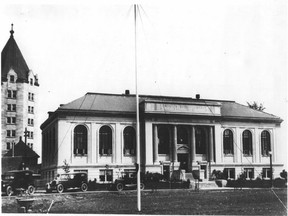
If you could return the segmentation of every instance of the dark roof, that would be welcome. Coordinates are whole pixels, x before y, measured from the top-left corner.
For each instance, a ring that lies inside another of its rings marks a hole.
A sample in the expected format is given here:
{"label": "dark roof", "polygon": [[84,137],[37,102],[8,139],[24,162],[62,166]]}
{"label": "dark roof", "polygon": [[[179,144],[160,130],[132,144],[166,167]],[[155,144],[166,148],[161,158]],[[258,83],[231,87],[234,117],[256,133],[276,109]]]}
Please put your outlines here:
{"label": "dark roof", "polygon": [[[49,118],[41,125],[41,129],[48,123],[56,117],[59,113],[63,113],[73,115],[77,115],[81,113],[85,113],[91,115],[99,113],[104,114],[132,114],[134,115],[136,111],[136,102],[135,95],[129,94],[130,95],[122,94],[114,94],[92,93],[87,93],[87,94],[69,103],[60,106],[55,112],[50,113]],[[221,115],[217,117],[224,119],[225,120],[237,119],[242,121],[245,120],[268,121],[270,122],[281,123],[282,119],[274,115],[252,109],[247,106],[239,104],[234,101],[221,100],[197,99],[186,97],[157,96],[153,95],[139,95],[139,102],[140,104],[145,101],[149,102],[151,101],[161,103],[165,102],[190,104],[203,105],[205,106],[212,105],[220,106],[221,110]]]}
{"label": "dark roof", "polygon": [[[34,151],[26,145],[25,144],[20,138],[20,141],[15,145],[14,149],[14,157],[18,157],[18,156],[34,158],[39,158],[39,155]],[[11,149],[3,156],[6,157],[11,157],[13,152],[12,152],[13,150]]]}
{"label": "dark roof", "polygon": [[7,74],[10,70],[11,68],[17,73],[18,77],[17,82],[27,82],[28,75],[29,69],[23,56],[13,36],[14,30],[10,30],[11,34],[9,39],[2,51],[1,54],[1,63],[2,61],[1,68],[1,77],[2,81],[7,81]]}

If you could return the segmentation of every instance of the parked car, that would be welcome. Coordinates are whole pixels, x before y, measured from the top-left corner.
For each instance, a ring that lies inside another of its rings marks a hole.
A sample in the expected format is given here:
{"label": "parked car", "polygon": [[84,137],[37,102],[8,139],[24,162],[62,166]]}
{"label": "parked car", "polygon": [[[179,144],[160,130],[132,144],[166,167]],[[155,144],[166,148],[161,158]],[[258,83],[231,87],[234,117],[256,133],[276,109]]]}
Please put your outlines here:
{"label": "parked car", "polygon": [[[115,180],[114,183],[114,187],[115,187],[117,191],[121,191],[125,188],[130,188],[137,187],[137,177],[136,172],[130,173],[132,172],[124,172],[121,178]],[[144,191],[145,185],[142,180],[140,184],[140,189]]]}
{"label": "parked car", "polygon": [[83,172],[78,172],[76,173],[72,173],[58,174],[56,178],[50,182],[46,184],[46,192],[51,192],[54,190],[55,190],[59,193],[61,193],[69,189],[79,189],[84,192],[88,190],[87,177],[87,173]]}
{"label": "parked car", "polygon": [[29,170],[16,170],[7,172],[3,175],[2,176],[2,192],[4,192],[9,196],[16,192],[22,192],[26,191],[29,194],[34,194],[35,190],[34,178],[33,177],[33,172]]}

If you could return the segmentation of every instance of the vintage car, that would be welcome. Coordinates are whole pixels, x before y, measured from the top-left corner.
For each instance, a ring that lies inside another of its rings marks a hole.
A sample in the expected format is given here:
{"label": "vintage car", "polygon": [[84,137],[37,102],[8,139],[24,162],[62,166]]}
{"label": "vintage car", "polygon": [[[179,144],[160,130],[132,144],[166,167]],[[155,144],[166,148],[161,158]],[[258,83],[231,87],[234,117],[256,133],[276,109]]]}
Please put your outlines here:
{"label": "vintage car", "polygon": [[35,190],[34,178],[33,177],[33,172],[28,170],[16,170],[7,172],[3,175],[2,176],[2,192],[4,192],[9,196],[17,192],[26,192],[29,194],[34,194]]}
{"label": "vintage car", "polygon": [[52,190],[56,190],[59,193],[61,193],[69,189],[79,189],[84,192],[85,190],[86,192],[88,188],[87,179],[87,173],[83,172],[75,172],[77,173],[72,173],[58,174],[58,175],[55,179],[50,182],[46,184],[46,192],[48,193],[54,191]]}
{"label": "vintage car", "polygon": [[[125,188],[136,188],[137,186],[137,177],[136,172],[123,172],[121,178],[115,180],[114,183],[114,187],[115,187],[117,191],[121,191]],[[140,184],[140,189],[144,191],[145,185],[142,180]]]}

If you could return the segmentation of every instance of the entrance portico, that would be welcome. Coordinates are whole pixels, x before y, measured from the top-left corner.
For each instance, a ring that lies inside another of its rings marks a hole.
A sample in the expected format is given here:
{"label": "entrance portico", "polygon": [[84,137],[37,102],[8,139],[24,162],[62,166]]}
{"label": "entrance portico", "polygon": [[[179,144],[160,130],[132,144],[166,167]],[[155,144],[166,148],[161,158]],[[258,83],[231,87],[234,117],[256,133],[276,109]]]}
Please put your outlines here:
{"label": "entrance portico", "polygon": [[[204,164],[208,164],[208,162],[214,162],[214,125],[189,125],[177,124],[179,125],[171,124],[153,124],[153,159],[154,165],[158,165],[163,164],[163,162],[171,164],[173,170],[179,170],[177,169],[185,170],[185,172],[192,172],[192,170],[199,170],[199,163]],[[205,175],[207,179],[210,176]]]}

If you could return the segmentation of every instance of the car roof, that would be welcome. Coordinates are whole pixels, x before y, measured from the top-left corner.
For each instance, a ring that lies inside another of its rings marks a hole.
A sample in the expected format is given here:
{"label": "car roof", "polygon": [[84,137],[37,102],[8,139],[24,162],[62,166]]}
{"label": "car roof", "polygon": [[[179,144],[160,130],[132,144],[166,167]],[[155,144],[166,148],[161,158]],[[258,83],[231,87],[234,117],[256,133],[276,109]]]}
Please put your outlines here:
{"label": "car roof", "polygon": [[59,175],[65,175],[78,174],[86,174],[87,176],[87,173],[85,172],[73,172],[69,173],[63,173]]}
{"label": "car roof", "polygon": [[14,170],[6,172],[7,174],[12,173],[22,173],[26,172],[33,173],[33,171],[29,170]]}

